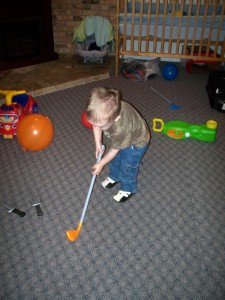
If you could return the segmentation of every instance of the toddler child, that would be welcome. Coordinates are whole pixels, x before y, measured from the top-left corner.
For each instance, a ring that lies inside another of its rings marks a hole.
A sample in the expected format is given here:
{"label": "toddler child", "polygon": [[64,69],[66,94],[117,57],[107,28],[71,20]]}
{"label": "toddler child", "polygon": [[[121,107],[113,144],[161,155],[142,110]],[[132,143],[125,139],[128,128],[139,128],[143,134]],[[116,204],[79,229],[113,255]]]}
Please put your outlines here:
{"label": "toddler child", "polygon": [[88,121],[93,125],[93,131],[96,149],[96,158],[101,151],[102,139],[102,134],[109,138],[111,142],[110,149],[101,160],[92,167],[92,173],[96,175],[100,174],[104,166],[109,162],[109,176],[102,183],[102,187],[105,189],[111,188],[120,182],[120,189],[117,194],[112,198],[116,201],[121,202],[127,200],[135,194],[137,190],[137,177],[141,160],[149,146],[150,138],[150,132],[148,126],[143,118],[132,105],[127,102],[122,101],[118,90],[112,89],[108,89],[103,87],[99,87],[92,90],[90,99],[88,101],[86,111]]}

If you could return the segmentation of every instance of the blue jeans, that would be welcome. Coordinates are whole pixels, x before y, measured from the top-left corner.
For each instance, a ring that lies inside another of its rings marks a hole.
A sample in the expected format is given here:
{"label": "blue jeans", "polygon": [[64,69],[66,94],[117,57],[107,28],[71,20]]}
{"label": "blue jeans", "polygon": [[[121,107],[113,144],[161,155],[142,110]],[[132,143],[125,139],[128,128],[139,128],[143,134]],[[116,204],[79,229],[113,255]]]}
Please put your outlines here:
{"label": "blue jeans", "polygon": [[112,180],[120,182],[120,190],[129,192],[134,193],[137,191],[137,177],[141,163],[141,160],[148,148],[149,144],[148,142],[144,147],[139,147],[133,146],[123,149],[120,150],[116,156],[109,164],[110,169],[109,176]]}

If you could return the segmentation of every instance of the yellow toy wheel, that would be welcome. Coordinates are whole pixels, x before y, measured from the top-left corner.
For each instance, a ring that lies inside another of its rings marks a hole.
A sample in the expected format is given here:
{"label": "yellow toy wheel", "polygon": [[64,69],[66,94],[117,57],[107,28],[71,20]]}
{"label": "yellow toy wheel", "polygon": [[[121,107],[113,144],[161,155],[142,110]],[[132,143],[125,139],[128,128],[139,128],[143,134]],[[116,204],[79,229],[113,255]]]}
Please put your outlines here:
{"label": "yellow toy wheel", "polygon": [[217,127],[217,122],[213,120],[208,120],[206,124],[207,127],[211,129],[216,129]]}

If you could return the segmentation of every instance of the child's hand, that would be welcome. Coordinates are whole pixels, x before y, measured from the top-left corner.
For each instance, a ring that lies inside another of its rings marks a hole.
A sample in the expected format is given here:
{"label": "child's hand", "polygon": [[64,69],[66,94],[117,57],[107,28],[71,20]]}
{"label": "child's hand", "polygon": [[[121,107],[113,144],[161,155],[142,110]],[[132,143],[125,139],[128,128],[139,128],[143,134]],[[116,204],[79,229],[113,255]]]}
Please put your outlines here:
{"label": "child's hand", "polygon": [[96,146],[96,158],[98,158],[99,153],[103,154],[105,152],[103,151],[102,150],[102,145],[101,144],[98,146]]}
{"label": "child's hand", "polygon": [[96,163],[96,164],[92,166],[92,174],[95,175],[99,175],[101,172],[104,166],[100,163]]}

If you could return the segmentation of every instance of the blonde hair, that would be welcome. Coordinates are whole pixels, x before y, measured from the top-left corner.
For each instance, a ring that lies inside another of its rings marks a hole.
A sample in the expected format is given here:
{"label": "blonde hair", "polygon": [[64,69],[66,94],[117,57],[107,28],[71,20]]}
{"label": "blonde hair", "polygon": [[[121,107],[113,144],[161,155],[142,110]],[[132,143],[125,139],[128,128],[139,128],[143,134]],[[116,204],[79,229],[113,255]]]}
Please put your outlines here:
{"label": "blonde hair", "polygon": [[87,103],[86,111],[87,117],[88,120],[92,123],[100,123],[104,121],[109,122],[113,122],[119,115],[121,108],[121,101],[119,93],[119,91],[114,89],[109,89],[102,87],[97,87],[99,88],[94,88],[91,92],[91,96]]}

